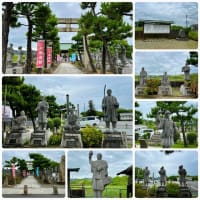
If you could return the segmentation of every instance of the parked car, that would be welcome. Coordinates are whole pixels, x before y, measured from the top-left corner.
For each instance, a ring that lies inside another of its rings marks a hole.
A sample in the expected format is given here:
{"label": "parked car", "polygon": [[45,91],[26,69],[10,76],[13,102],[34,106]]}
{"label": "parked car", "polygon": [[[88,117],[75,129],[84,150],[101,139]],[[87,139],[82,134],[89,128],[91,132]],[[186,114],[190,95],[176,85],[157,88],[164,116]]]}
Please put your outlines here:
{"label": "parked car", "polygon": [[82,117],[80,121],[80,126],[81,128],[85,128],[87,125],[94,126],[98,126],[100,122],[100,120],[98,116],[85,116],[87,117]]}

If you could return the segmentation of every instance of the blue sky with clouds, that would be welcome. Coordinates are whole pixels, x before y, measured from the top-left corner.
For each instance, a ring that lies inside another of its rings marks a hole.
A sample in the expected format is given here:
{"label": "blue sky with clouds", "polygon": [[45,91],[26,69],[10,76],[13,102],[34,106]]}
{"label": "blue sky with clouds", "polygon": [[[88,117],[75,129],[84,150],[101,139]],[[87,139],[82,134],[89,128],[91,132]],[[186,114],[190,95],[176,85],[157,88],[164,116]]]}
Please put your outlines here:
{"label": "blue sky with clouds", "polygon": [[[146,119],[148,119],[147,116],[147,114],[151,113],[151,109],[154,107],[156,107],[156,101],[136,101],[139,103],[139,107],[136,108],[136,110],[140,111],[142,113],[142,117]],[[188,106],[192,105],[197,108],[198,108],[198,101],[189,101],[185,104]],[[197,118],[198,113],[196,113],[195,115]]]}
{"label": "blue sky with clouds", "polygon": [[[52,2],[52,0],[49,4],[50,7],[53,13],[59,18],[79,18],[82,16],[80,15],[84,13],[88,10],[82,10],[80,7],[80,2]],[[10,30],[9,39],[9,43],[13,43],[14,47],[15,50],[16,48],[17,50],[18,46],[22,46],[24,51],[26,48],[26,37],[27,27],[23,26],[19,27],[21,28],[14,28],[16,29],[11,28]],[[61,43],[70,43],[73,36],[77,34],[73,32],[69,33],[65,33],[61,32],[60,34],[59,32],[60,42]],[[22,18],[20,20],[23,24],[27,24],[27,20]],[[35,49],[36,49],[36,43],[34,42],[32,42],[32,48]],[[125,18],[125,19],[128,23],[132,24],[132,22],[129,18]],[[97,6],[96,11],[98,12],[100,7],[100,3],[98,3]],[[132,39],[130,38],[128,38],[128,42],[131,44],[132,43]],[[65,25],[60,25],[57,27],[62,27]]]}
{"label": "blue sky with clouds", "polygon": [[136,167],[145,168],[147,165],[149,169],[151,174],[150,177],[154,172],[154,177],[159,177],[159,176],[158,172],[162,165],[166,170],[167,176],[176,175],[178,175],[177,170],[178,172],[178,166],[183,165],[186,170],[188,175],[198,175],[198,155],[197,151],[177,151],[171,154],[167,155],[166,156],[164,152],[158,151],[151,151],[147,150],[149,151],[136,151],[135,154],[135,163]]}
{"label": "blue sky with clouds", "polygon": [[25,83],[31,84],[36,86],[44,95],[52,95],[56,96],[58,104],[62,104],[66,103],[66,94],[70,94],[70,101],[75,105],[79,104],[80,110],[81,112],[84,111],[84,104],[86,111],[88,108],[88,101],[93,100],[96,110],[101,110],[101,104],[104,93],[104,85],[106,84],[107,89],[112,89],[112,95],[117,97],[119,103],[121,108],[132,109],[132,77],[128,76],[25,76]]}
{"label": "blue sky with clouds", "polygon": [[187,14],[187,18],[188,26],[189,26],[193,24],[197,24],[198,22],[198,4],[194,2],[137,2],[135,6],[136,20],[136,21],[141,20],[159,20],[172,21],[177,25],[186,26],[186,16]]}
{"label": "blue sky with clouds", "polygon": [[[104,151],[100,150],[95,150],[97,151],[93,151],[93,155],[92,160],[96,160],[97,158],[96,157],[97,153],[101,153],[102,155],[102,160],[106,160],[108,164],[108,175],[112,177],[115,177],[117,173],[128,167],[133,164],[133,155],[131,151],[114,150],[116,151],[108,150]],[[68,168],[80,168],[79,172],[75,172],[71,173],[71,178],[92,178],[91,168],[90,166],[88,157],[89,151],[83,151],[70,151],[68,152],[67,161]]]}
{"label": "blue sky with clouds", "polygon": [[52,151],[52,150],[47,151],[35,150],[26,150],[18,149],[17,151],[15,150],[3,151],[2,156],[2,163],[4,166],[5,160],[10,160],[14,157],[21,158],[19,159],[31,160],[29,156],[29,153],[39,153],[48,158],[54,161],[59,162],[61,161],[61,156],[65,154],[65,152],[61,150]]}
{"label": "blue sky with clouds", "polygon": [[[185,61],[186,63],[187,58],[189,58],[189,52],[187,51],[172,51],[174,52],[167,51],[163,52],[155,51],[151,51],[147,52],[136,52],[135,57],[135,74],[139,76],[142,67],[144,67],[148,74],[149,75],[163,75],[164,72],[168,72],[166,73],[170,75],[175,75],[184,74],[182,71],[182,67],[185,66]],[[190,65],[191,70],[190,73],[198,73],[198,67],[196,67],[192,65]]]}

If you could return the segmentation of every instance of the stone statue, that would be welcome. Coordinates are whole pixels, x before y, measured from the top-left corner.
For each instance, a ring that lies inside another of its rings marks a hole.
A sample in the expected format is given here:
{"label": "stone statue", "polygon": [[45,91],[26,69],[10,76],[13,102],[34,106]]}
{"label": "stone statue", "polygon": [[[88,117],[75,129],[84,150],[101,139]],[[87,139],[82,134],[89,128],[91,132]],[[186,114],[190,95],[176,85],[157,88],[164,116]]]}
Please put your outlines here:
{"label": "stone statue", "polygon": [[10,65],[12,65],[14,53],[13,44],[10,44],[10,47],[7,48],[7,55],[8,53],[7,58],[7,63]]}
{"label": "stone statue", "polygon": [[161,141],[163,148],[170,148],[174,143],[174,136],[177,132],[177,128],[175,123],[174,121],[170,119],[170,113],[169,111],[165,111],[164,116],[164,118],[161,117],[161,112],[160,110],[157,114],[156,122],[158,130],[159,129],[163,129],[161,137],[162,140]]}
{"label": "stone statue", "polygon": [[142,69],[140,73],[140,86],[145,86],[146,85],[147,77],[147,73],[144,68],[143,66]]}
{"label": "stone statue", "polygon": [[147,166],[146,166],[144,170],[144,183],[145,187],[148,187],[149,179],[150,172]]}
{"label": "stone statue", "polygon": [[17,132],[26,130],[27,117],[26,116],[24,111],[21,111],[20,114],[20,116],[16,117],[13,121],[12,131]]}
{"label": "stone statue", "polygon": [[180,165],[179,168],[178,172],[179,176],[180,187],[181,186],[186,187],[186,178],[187,172],[183,167],[183,165]]}
{"label": "stone statue", "polygon": [[162,78],[161,82],[161,86],[169,86],[170,84],[169,77],[168,79],[167,72],[165,72]]}
{"label": "stone statue", "polygon": [[22,58],[23,54],[22,50],[22,46],[19,46],[18,49],[18,65],[21,65],[22,63]]}
{"label": "stone statue", "polygon": [[104,113],[104,120],[106,124],[106,128],[109,129],[110,129],[110,122],[112,123],[112,127],[115,132],[117,121],[117,109],[119,106],[119,102],[118,104],[117,98],[111,95],[113,90],[109,89],[107,91],[107,96],[104,97],[102,101],[102,109]]}
{"label": "stone statue", "polygon": [[47,122],[47,117],[49,106],[48,102],[46,101],[44,96],[43,96],[41,101],[38,104],[35,110],[38,111],[38,127],[39,125],[38,129],[39,131],[46,130]]}
{"label": "stone statue", "polygon": [[117,175],[124,174],[128,175],[128,179],[127,192],[127,198],[132,197],[133,189],[133,184],[132,180],[133,176],[132,178],[133,174],[133,166],[132,165],[130,166],[126,169],[121,171],[122,172],[117,173]]}
{"label": "stone statue", "polygon": [[160,182],[161,186],[165,186],[166,184],[166,171],[163,166],[162,166],[159,171],[160,177]]}
{"label": "stone statue", "polygon": [[93,152],[91,150],[89,153],[89,162],[91,166],[91,172],[93,173],[92,182],[92,186],[94,193],[94,197],[99,198],[103,197],[102,196],[102,193],[106,185],[110,184],[112,180],[111,177],[108,176],[108,165],[106,161],[104,160],[102,160],[102,154],[100,153],[97,154],[97,159],[96,161],[92,161]]}
{"label": "stone statue", "polygon": [[74,113],[74,109],[72,108],[73,109],[69,109],[69,116],[68,114],[67,119],[65,127],[65,131],[69,133],[77,133],[79,131],[80,127],[78,119],[79,119],[77,115]]}
{"label": "stone statue", "polygon": [[184,72],[184,77],[185,81],[189,81],[190,79],[190,68],[187,64],[186,62],[185,66],[182,67],[182,72]]}

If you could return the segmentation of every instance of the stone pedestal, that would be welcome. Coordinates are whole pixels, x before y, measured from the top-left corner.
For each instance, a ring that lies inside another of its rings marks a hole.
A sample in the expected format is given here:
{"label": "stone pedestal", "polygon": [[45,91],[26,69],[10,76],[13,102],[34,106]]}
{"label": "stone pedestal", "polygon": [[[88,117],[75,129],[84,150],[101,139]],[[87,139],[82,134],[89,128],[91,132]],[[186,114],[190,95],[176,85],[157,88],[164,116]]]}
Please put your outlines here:
{"label": "stone pedestal", "polygon": [[62,139],[61,143],[61,147],[70,148],[82,148],[83,146],[81,137],[80,133],[64,133]]}
{"label": "stone pedestal", "polygon": [[187,187],[180,187],[178,195],[179,198],[191,198],[192,196],[190,189]]}
{"label": "stone pedestal", "polygon": [[183,85],[181,85],[180,90],[182,96],[191,96],[191,91],[190,87],[187,87]]}
{"label": "stone pedestal", "polygon": [[15,66],[17,67],[12,67],[6,68],[6,74],[23,74],[23,67]]}
{"label": "stone pedestal", "polygon": [[170,86],[159,86],[158,93],[158,95],[165,96],[171,96],[172,94],[172,87]]}
{"label": "stone pedestal", "polygon": [[102,148],[127,148],[127,137],[126,132],[120,132],[114,131],[116,132],[104,132],[104,137],[102,141]]}
{"label": "stone pedestal", "polygon": [[17,147],[17,146],[21,147],[23,146],[22,137],[22,133],[24,132],[12,132],[8,134],[7,133],[6,140],[6,146],[12,146]]}
{"label": "stone pedestal", "polygon": [[147,87],[143,86],[136,86],[135,93],[137,95],[145,95],[145,88]]}
{"label": "stone pedestal", "polygon": [[46,134],[47,135],[45,130],[43,131],[36,131],[31,134],[31,145],[34,146],[47,146],[47,138]]}
{"label": "stone pedestal", "polygon": [[162,197],[160,198],[164,197],[168,197],[167,190],[166,192],[166,187],[164,186],[159,186],[157,189],[156,193],[156,197]]}

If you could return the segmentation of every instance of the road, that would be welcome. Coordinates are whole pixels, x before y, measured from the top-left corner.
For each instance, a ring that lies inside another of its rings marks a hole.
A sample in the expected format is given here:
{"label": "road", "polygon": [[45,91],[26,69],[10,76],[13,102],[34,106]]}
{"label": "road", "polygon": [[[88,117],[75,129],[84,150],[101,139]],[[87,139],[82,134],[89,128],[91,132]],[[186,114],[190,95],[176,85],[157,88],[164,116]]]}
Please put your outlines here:
{"label": "road", "polygon": [[[54,197],[58,196],[53,194],[53,188],[51,184],[40,184],[37,179],[33,176],[27,176],[29,177],[24,178],[21,183],[14,186],[3,187],[2,190],[2,192],[3,196],[7,197],[15,195],[23,196],[24,190],[24,185],[27,185],[28,187],[28,195],[33,196],[39,196],[41,193],[42,197],[44,195],[49,196],[53,195]],[[64,186],[59,185],[58,188],[58,194],[61,195],[61,196],[65,194],[65,190]]]}
{"label": "road", "polygon": [[56,70],[52,73],[55,74],[83,74],[83,72],[76,67],[70,63],[60,63]]}

